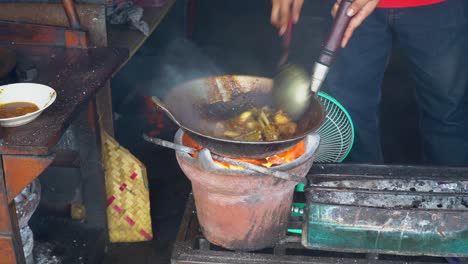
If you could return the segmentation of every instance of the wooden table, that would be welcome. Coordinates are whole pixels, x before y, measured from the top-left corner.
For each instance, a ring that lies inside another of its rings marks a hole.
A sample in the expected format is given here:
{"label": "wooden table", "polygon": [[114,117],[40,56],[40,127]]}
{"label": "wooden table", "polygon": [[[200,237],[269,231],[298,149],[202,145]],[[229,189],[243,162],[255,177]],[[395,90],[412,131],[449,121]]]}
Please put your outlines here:
{"label": "wooden table", "polygon": [[[32,123],[16,128],[3,128],[0,143],[0,264],[24,263],[24,254],[16,216],[14,198],[52,163],[56,157],[53,148],[63,133],[80,109],[88,106],[96,92],[111,78],[113,74],[128,57],[128,52],[122,49],[108,48],[75,49],[54,47],[36,46],[16,46],[17,53],[26,57],[37,67],[38,75],[34,82],[49,85],[57,91],[57,98],[54,104],[46,110]],[[96,115],[90,111],[89,125],[92,130],[99,131]],[[103,200],[95,202],[101,205],[104,212],[104,192]]]}

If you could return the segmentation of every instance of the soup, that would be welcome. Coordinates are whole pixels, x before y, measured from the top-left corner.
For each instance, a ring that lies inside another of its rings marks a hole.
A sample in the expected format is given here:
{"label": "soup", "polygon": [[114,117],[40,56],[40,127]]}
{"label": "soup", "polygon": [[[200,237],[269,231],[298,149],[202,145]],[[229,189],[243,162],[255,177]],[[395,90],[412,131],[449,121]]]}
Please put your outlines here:
{"label": "soup", "polygon": [[217,128],[216,134],[220,137],[221,132],[224,137],[236,140],[259,142],[281,140],[279,139],[289,138],[296,133],[297,128],[297,124],[293,122],[287,114],[280,110],[276,111],[266,106],[261,108],[256,107],[244,112],[238,116],[217,124],[216,128]]}
{"label": "soup", "polygon": [[37,111],[39,108],[38,106],[32,103],[28,102],[11,102],[13,103],[0,104],[0,118],[9,118],[21,116],[30,113]]}

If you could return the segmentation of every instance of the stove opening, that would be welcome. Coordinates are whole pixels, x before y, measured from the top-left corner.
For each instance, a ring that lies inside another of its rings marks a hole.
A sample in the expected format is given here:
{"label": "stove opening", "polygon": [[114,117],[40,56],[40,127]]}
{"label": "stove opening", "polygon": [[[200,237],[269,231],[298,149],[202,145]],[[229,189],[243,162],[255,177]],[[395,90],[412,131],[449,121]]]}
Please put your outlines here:
{"label": "stove opening", "polygon": [[[228,157],[260,166],[268,168],[284,164],[293,161],[302,156],[305,152],[305,144],[304,139],[297,144],[291,148],[281,153],[271,156],[260,159],[239,158],[235,157]],[[182,144],[186,146],[201,150],[203,147],[195,142],[192,138],[185,133],[182,138]],[[215,160],[214,163],[221,168],[230,169],[242,170],[245,169],[231,164],[218,161]],[[196,157],[197,154],[193,154],[192,157]]]}

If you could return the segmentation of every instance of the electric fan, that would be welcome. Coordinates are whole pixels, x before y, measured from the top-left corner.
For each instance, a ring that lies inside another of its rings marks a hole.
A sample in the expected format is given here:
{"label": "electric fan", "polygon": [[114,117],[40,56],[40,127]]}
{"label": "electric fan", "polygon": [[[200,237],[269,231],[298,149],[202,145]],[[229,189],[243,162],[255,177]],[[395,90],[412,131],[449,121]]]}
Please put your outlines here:
{"label": "electric fan", "polygon": [[324,92],[319,91],[318,95],[324,105],[326,112],[326,119],[323,125],[318,129],[317,134],[319,134],[321,139],[320,144],[315,157],[314,163],[335,163],[342,162],[348,155],[352,147],[354,140],[354,129],[351,117],[343,106],[334,98]]}
{"label": "electric fan", "polygon": [[[351,117],[344,107],[334,98],[326,93],[319,90],[318,95],[324,106],[326,111],[326,119],[322,126],[315,132],[320,135],[320,144],[315,155],[314,163],[337,163],[341,162],[346,158],[350,151],[354,142],[354,128]],[[293,203],[291,211],[291,216],[302,216],[305,205],[304,203]],[[304,192],[304,184],[299,184],[295,187],[297,192]],[[288,232],[301,234],[303,230],[299,229],[289,229]]]}

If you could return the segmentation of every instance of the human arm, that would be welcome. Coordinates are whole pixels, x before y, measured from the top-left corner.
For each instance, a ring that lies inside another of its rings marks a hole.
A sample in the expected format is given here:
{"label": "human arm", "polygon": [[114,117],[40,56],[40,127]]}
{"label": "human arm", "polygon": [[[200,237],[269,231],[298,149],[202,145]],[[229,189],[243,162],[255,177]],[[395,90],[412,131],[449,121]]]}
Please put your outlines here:
{"label": "human arm", "polygon": [[[304,0],[272,0],[271,23],[279,29],[279,35],[282,36],[286,31],[289,18],[292,14],[293,18],[293,23],[298,23]],[[352,35],[354,31],[374,10],[377,6],[380,0],[354,0],[346,14],[352,18],[345,32],[341,46],[345,47]],[[332,16],[335,17],[337,11],[341,0],[337,0],[331,11]]]}

